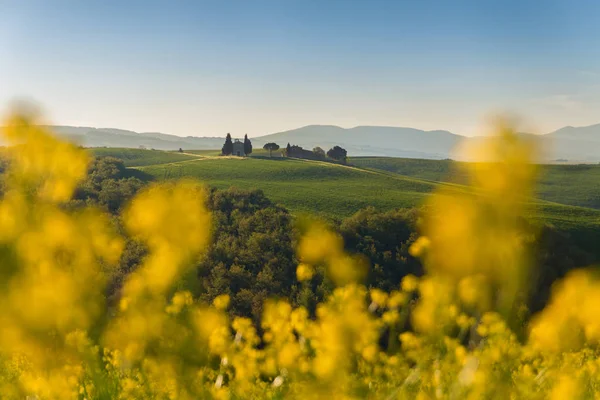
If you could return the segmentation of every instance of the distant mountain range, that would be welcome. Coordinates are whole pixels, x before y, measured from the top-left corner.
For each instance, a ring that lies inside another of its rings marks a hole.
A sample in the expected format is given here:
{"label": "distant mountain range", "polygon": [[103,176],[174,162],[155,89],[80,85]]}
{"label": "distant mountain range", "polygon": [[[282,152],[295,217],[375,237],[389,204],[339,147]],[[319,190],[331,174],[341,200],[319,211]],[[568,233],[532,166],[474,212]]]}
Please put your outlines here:
{"label": "distant mountain range", "polygon": [[580,127],[576,127],[568,126],[542,136],[548,143],[549,154],[556,159],[561,159],[596,162],[600,161],[600,124],[590,125],[592,126]]}
{"label": "distant mountain range", "polygon": [[[360,126],[347,129],[330,125],[309,125],[302,128],[251,138],[255,147],[261,147],[268,142],[276,142],[283,148],[288,142],[309,149],[319,146],[326,150],[335,145],[339,145],[345,148],[350,156],[383,156],[432,159],[442,159],[454,157],[453,149],[459,144],[480,139],[461,136],[444,130],[426,131],[411,128],[374,126]],[[121,129],[64,126],[48,126],[57,134],[86,147],[143,147],[163,150],[190,149],[221,149],[225,137],[182,137],[158,132],[140,133]],[[600,124],[584,127],[565,127],[550,133],[537,136],[546,151],[545,161],[600,162]]]}
{"label": "distant mountain range", "polygon": [[176,150],[180,148],[195,149],[220,149],[224,141],[224,137],[182,137],[169,134],[154,132],[140,133],[132,131],[110,128],[76,127],[69,126],[47,126],[55,133],[85,147],[117,147],[136,148],[143,147],[164,150]]}
{"label": "distant mountain range", "polygon": [[289,142],[310,149],[316,146],[320,146],[326,151],[334,145],[339,145],[345,148],[350,156],[386,156],[416,158],[431,158],[435,159],[448,158],[451,150],[465,137],[446,131],[426,131],[410,128],[371,126],[359,126],[354,128],[346,129],[337,126],[321,125],[311,125],[297,129],[264,136],[256,139],[285,145]]}
{"label": "distant mountain range", "polygon": [[[410,128],[397,127],[363,126],[347,129],[334,126],[311,125],[305,127],[264,136],[255,139],[275,142],[281,145],[289,142],[308,148],[318,145],[325,149],[336,144],[340,145],[348,150],[349,156],[383,156],[434,159],[454,158],[459,157],[454,150],[457,146],[482,139],[482,137],[466,137],[442,130],[426,131]],[[584,127],[565,127],[547,134],[531,136],[538,140],[543,152],[543,161],[600,162],[600,124]]]}

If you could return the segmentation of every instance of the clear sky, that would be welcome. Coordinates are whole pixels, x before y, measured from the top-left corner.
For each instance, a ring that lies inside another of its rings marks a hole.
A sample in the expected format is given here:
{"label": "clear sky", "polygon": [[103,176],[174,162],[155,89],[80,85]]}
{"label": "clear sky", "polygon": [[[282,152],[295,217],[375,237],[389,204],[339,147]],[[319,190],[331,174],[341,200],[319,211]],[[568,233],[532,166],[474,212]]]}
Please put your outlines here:
{"label": "clear sky", "polygon": [[51,122],[58,124],[118,128],[198,136],[231,134],[256,136],[311,124],[408,126],[423,129],[444,129],[467,135],[477,134],[486,115],[500,111],[518,112],[539,133],[570,125],[576,126],[600,123],[600,1],[574,0],[375,1],[297,0],[190,1],[0,0],[0,108],[4,109],[13,98],[31,98],[41,104]]}

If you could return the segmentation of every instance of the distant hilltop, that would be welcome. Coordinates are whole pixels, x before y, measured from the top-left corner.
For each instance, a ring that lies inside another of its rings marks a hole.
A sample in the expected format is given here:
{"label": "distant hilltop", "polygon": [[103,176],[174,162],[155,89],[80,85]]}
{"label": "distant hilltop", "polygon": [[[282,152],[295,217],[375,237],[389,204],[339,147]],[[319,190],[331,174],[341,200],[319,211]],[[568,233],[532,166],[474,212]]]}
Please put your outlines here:
{"label": "distant hilltop", "polygon": [[191,137],[193,136],[184,137],[168,134],[156,132],[150,132],[140,133],[128,130],[109,128],[77,127],[71,126],[48,126],[53,132],[85,147],[109,147],[138,148],[142,147],[150,149],[152,148],[160,150],[176,150],[180,148],[195,149],[220,149],[223,144],[224,137]]}
{"label": "distant hilltop", "polygon": [[[443,130],[426,131],[407,127],[359,126],[347,129],[331,125],[310,125],[300,128],[251,138],[255,147],[261,147],[268,142],[274,142],[283,147],[289,143],[311,149],[317,146],[325,149],[337,145],[344,147],[350,157],[363,156],[382,156],[433,159],[453,158],[453,149],[462,142],[478,140],[478,137],[470,138]],[[163,150],[192,149],[221,149],[225,135],[214,137],[179,136],[156,132],[140,133],[122,129],[65,126],[48,126],[56,133],[86,147],[102,147],[151,148]],[[600,162],[600,124],[583,127],[574,127],[568,126],[546,134],[537,136],[546,150],[545,161]]]}

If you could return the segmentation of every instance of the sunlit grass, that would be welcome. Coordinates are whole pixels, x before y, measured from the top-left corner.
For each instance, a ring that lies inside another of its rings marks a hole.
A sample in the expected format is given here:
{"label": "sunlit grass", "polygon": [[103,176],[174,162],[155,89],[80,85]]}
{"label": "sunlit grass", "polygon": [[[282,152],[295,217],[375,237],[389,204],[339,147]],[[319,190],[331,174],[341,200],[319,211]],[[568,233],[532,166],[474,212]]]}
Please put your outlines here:
{"label": "sunlit grass", "polygon": [[132,167],[162,164],[177,162],[193,159],[196,157],[176,152],[169,152],[158,150],[139,149],[119,148],[92,148],[88,150],[96,157],[113,157],[123,160],[125,167]]}
{"label": "sunlit grass", "polygon": [[[583,164],[581,165],[543,165],[540,169],[540,174],[535,186],[536,197],[549,201],[562,204],[600,209],[600,165],[594,164]],[[405,176],[442,182],[451,181],[465,184],[467,177],[464,172],[457,171],[456,167],[465,164],[449,160],[427,160],[384,157],[357,157],[352,159],[352,164],[357,166],[392,172]]]}

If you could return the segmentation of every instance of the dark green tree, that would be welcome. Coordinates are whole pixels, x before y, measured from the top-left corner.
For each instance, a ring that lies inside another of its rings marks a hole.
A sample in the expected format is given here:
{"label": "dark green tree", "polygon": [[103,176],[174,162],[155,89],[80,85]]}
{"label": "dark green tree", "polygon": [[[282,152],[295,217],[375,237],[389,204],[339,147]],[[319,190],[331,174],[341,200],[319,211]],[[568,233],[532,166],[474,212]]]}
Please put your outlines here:
{"label": "dark green tree", "polygon": [[371,266],[366,281],[367,286],[375,287],[389,291],[397,287],[403,277],[408,274],[422,275],[423,269],[419,260],[411,256],[408,251],[410,246],[418,236],[416,232],[417,216],[416,210],[395,210],[382,212],[371,207],[363,210],[343,220],[339,228],[347,250],[352,253],[360,253],[368,258]]}
{"label": "dark green tree", "polygon": [[122,160],[111,157],[98,157],[91,162],[88,168],[88,174],[85,180],[79,184],[71,201],[71,205],[82,204],[93,204],[104,208],[112,213],[116,213],[144,186],[144,182],[132,175],[132,170],[126,168]]}
{"label": "dark green tree", "polygon": [[285,155],[288,157],[292,156],[291,155],[291,146],[289,142],[288,143],[286,149]]}
{"label": "dark green tree", "polygon": [[327,152],[327,156],[334,160],[345,162],[347,158],[347,151],[339,146],[335,146]]}
{"label": "dark green tree", "polygon": [[181,148],[179,148],[178,152],[181,153],[183,153],[183,149]]}
{"label": "dark green tree", "polygon": [[226,137],[226,139],[222,149],[222,154],[225,155],[231,155],[233,151],[233,144],[232,139],[230,133],[228,133]]}
{"label": "dark green tree", "polygon": [[296,297],[297,285],[295,272],[298,261],[295,256],[295,233],[292,217],[287,210],[272,203],[262,191],[231,188],[227,190],[211,190],[207,204],[213,215],[214,225],[214,236],[205,256],[198,263],[197,276],[201,283],[199,291],[195,293],[202,301],[210,302],[218,295],[226,293],[231,296],[230,314],[238,316],[252,317],[257,323],[260,319],[264,299],[276,297],[289,298],[293,304]]}
{"label": "dark green tree", "polygon": [[246,155],[247,156],[251,154],[253,149],[252,144],[247,135],[247,133],[244,137],[244,151]]}
{"label": "dark green tree", "polygon": [[277,151],[280,147],[276,143],[272,143],[266,143],[263,147],[264,149],[269,151],[270,157],[272,156],[272,151]]}
{"label": "dark green tree", "polygon": [[315,157],[319,158],[323,158],[324,159],[326,155],[325,151],[320,147],[316,146],[318,147],[313,148],[313,150],[312,150],[315,156]]}

